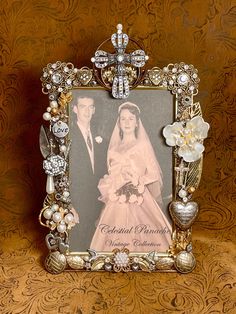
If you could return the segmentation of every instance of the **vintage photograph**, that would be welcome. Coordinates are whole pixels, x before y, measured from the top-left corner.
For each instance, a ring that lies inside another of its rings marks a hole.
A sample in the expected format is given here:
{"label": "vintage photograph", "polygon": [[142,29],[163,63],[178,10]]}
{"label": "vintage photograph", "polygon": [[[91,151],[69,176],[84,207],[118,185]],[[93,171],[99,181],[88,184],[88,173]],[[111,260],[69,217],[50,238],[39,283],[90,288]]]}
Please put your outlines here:
{"label": "vintage photograph", "polygon": [[173,172],[172,165],[172,149],[165,145],[162,134],[162,128],[174,121],[174,98],[167,90],[139,88],[131,92],[129,98],[125,100],[111,98],[108,92],[103,89],[73,89],[72,94],[73,98],[69,107],[69,121],[71,145],[69,163],[70,193],[73,207],[78,216],[78,222],[70,233],[70,251],[84,252],[88,249],[93,249],[97,251],[111,252],[115,248],[128,248],[130,252],[148,252],[152,251],[165,252],[171,243],[172,226],[168,210],[168,204],[172,199]]}

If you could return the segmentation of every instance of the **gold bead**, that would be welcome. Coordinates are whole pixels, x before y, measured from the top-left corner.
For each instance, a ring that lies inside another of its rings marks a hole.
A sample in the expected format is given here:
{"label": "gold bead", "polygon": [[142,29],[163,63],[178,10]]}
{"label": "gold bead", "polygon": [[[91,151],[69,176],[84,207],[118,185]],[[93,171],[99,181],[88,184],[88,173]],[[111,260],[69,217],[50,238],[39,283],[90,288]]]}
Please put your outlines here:
{"label": "gold bead", "polygon": [[195,187],[191,186],[190,188],[189,186],[188,192],[190,193],[194,193],[195,191]]}
{"label": "gold bead", "polygon": [[58,211],[61,213],[64,213],[64,208],[63,207],[59,207]]}
{"label": "gold bead", "polygon": [[56,108],[52,108],[51,113],[56,114],[58,113],[58,109]]}

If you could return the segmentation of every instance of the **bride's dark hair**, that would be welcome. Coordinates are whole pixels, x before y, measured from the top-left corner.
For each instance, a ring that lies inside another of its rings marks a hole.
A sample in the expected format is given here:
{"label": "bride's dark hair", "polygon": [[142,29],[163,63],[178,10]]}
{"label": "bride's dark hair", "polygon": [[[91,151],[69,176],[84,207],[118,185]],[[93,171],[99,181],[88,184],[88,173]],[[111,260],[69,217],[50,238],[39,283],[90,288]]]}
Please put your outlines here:
{"label": "bride's dark hair", "polygon": [[[125,102],[120,106],[118,111],[119,113],[119,122],[120,120],[120,115],[122,111],[122,110],[126,109],[136,117],[136,121],[137,125],[135,128],[135,135],[136,139],[138,137],[139,123],[140,114],[140,110],[137,105],[130,102]],[[121,139],[123,139],[123,132],[119,125],[119,134]]]}

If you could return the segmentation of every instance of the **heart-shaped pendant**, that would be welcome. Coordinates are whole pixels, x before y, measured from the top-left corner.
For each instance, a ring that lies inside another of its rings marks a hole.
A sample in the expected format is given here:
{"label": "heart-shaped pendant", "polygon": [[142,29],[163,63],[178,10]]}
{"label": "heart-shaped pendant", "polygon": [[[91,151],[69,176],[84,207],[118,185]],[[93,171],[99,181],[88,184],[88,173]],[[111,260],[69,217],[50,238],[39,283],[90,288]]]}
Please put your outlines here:
{"label": "heart-shaped pendant", "polygon": [[60,253],[64,254],[65,253],[69,251],[69,244],[64,243],[60,237],[58,240],[59,244],[58,246]]}
{"label": "heart-shaped pendant", "polygon": [[198,212],[198,204],[195,202],[190,202],[184,203],[179,201],[175,201],[170,204],[169,208],[171,216],[173,220],[176,224],[179,227],[184,230],[190,228],[197,216]]}
{"label": "heart-shaped pendant", "polygon": [[53,234],[49,233],[50,234],[47,234],[45,238],[46,244],[49,250],[57,249],[58,247],[58,241],[57,236],[56,238]]}
{"label": "heart-shaped pendant", "polygon": [[158,85],[162,80],[162,72],[160,68],[155,67],[155,68],[152,69],[148,72],[149,78],[154,85]]}
{"label": "heart-shaped pendant", "polygon": [[90,81],[92,79],[93,73],[92,75],[92,70],[88,68],[84,67],[79,70],[78,69],[77,75],[78,79],[82,85],[87,85]]}
{"label": "heart-shaped pendant", "polygon": [[46,244],[49,250],[52,250],[59,249],[60,253],[64,254],[64,253],[68,252],[69,248],[69,245],[63,242],[62,238],[58,236],[52,235],[54,234],[48,233],[45,238]]}

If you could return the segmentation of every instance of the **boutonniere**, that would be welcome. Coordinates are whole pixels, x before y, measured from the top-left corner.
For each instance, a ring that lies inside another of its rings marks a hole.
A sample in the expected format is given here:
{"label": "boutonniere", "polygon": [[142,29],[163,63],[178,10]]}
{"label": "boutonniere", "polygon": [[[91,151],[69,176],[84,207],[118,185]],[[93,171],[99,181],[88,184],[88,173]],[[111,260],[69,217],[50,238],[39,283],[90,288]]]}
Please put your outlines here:
{"label": "boutonniere", "polygon": [[102,143],[103,139],[101,136],[97,136],[96,138],[95,136],[95,140],[98,144]]}

